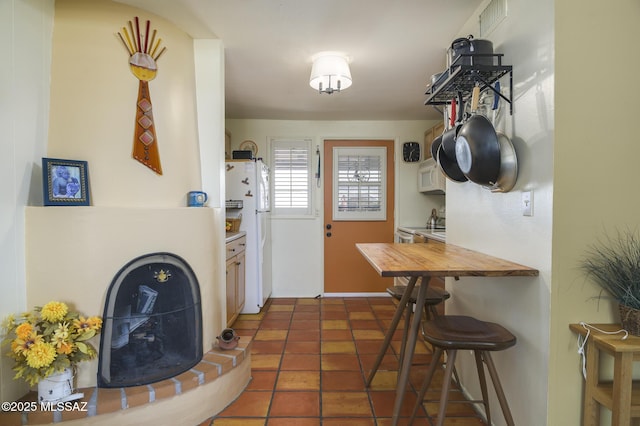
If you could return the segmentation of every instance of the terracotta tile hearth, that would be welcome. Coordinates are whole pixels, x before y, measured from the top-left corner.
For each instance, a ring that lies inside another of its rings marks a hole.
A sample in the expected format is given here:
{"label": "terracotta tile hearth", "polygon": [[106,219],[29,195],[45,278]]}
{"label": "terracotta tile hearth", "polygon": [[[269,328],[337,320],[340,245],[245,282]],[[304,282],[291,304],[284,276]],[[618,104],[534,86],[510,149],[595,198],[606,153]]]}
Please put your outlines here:
{"label": "terracotta tile hearth", "polygon": [[[112,389],[92,387],[76,390],[84,393],[84,398],[73,402],[78,402],[74,409],[59,411],[38,410],[33,412],[14,413],[0,412],[0,424],[4,426],[37,425],[63,422],[68,425],[77,424],[117,424],[121,426],[128,424],[142,424],[144,419],[150,420],[143,412],[135,413],[137,409],[148,407],[154,412],[158,412],[163,403],[170,401],[186,408],[189,406],[181,400],[190,396],[198,398],[197,392],[202,391],[211,394],[218,394],[217,403],[212,403],[207,407],[202,407],[202,414],[193,413],[191,409],[189,414],[194,416],[192,424],[196,424],[218,413],[239,395],[250,380],[251,348],[251,337],[242,337],[237,348],[233,350],[222,350],[217,347],[204,354],[203,359],[193,368],[173,378],[142,386]],[[32,391],[20,401],[37,401],[37,392]],[[175,424],[183,424],[184,416],[171,408],[171,415],[177,415]],[[229,387],[227,382],[234,383],[235,391]],[[214,391],[211,387],[220,387],[222,392]],[[160,417],[166,421],[168,417]]]}

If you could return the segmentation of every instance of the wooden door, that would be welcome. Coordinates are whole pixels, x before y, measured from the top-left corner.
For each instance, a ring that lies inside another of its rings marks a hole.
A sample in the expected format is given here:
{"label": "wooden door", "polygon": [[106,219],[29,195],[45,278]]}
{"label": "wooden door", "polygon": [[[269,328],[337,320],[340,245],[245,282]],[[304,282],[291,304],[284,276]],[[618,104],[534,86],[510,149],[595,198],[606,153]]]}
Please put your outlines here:
{"label": "wooden door", "polygon": [[380,277],[355,247],[355,243],[374,242],[393,242],[394,230],[394,142],[390,140],[324,140],[324,293],[360,293],[383,292],[393,284],[393,279]]}

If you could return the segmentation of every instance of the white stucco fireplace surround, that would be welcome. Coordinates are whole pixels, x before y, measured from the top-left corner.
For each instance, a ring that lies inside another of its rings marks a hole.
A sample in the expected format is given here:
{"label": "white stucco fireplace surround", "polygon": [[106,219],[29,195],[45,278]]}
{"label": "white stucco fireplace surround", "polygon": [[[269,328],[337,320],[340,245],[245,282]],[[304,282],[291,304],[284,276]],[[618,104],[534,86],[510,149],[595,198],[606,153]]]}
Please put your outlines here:
{"label": "white stucco fireplace surround", "polygon": [[[215,254],[224,249],[224,236],[214,227],[223,211],[213,208],[129,208],[93,207],[26,207],[26,243],[27,299],[30,305],[41,305],[51,300],[64,301],[84,315],[102,315],[107,291],[112,279],[125,264],[136,257],[153,252],[168,252],[176,254],[187,261],[196,275],[200,288],[202,308],[203,350],[205,357],[215,344],[215,337],[224,327],[224,305],[225,297],[223,284],[218,277],[222,275]],[[178,422],[188,419],[194,419],[194,406],[208,405],[211,412],[195,414],[200,417],[213,415],[238,396],[250,379],[250,351],[244,351],[242,366],[218,378],[219,385],[208,383],[188,392],[149,404],[152,412],[160,410],[164,422],[171,416]],[[79,364],[76,384],[78,388],[96,387],[97,360]],[[145,408],[136,407],[119,411],[105,424],[139,424],[140,417],[133,415]],[[82,419],[100,425],[98,416]],[[95,346],[99,346],[99,337],[95,337]],[[160,408],[162,404],[172,408],[168,410]],[[210,395],[215,395],[215,401],[208,400]]]}

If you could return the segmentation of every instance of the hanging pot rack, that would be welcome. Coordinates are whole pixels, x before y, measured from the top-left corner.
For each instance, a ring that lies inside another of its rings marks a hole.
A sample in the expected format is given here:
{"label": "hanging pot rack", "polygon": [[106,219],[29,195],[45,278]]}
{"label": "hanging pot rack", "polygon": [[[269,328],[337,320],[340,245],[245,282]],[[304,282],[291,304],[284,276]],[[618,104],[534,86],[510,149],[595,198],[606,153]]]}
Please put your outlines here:
{"label": "hanging pot rack", "polygon": [[[494,88],[494,83],[509,74],[509,96],[513,94],[513,84],[512,65],[502,65],[503,54],[461,54],[429,87],[425,93],[428,97],[424,105],[448,105],[452,98],[456,98],[461,92],[465,101],[469,99],[476,84],[480,86],[480,91],[490,89],[508,103],[510,114],[513,115],[513,105],[510,97],[506,97]],[[474,64],[474,57],[485,57],[494,56],[494,65]],[[457,64],[465,57],[470,57],[469,65],[463,65]]]}

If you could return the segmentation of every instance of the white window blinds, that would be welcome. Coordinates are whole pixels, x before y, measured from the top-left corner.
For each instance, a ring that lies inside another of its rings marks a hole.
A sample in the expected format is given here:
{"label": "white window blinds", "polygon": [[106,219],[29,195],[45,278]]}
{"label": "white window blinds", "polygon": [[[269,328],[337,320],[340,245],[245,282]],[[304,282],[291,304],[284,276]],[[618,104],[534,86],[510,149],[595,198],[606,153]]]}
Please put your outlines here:
{"label": "white window blinds", "polygon": [[272,140],[272,157],[273,173],[272,177],[273,187],[273,215],[311,215],[311,209],[311,139],[304,140]]}

